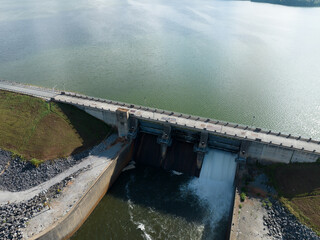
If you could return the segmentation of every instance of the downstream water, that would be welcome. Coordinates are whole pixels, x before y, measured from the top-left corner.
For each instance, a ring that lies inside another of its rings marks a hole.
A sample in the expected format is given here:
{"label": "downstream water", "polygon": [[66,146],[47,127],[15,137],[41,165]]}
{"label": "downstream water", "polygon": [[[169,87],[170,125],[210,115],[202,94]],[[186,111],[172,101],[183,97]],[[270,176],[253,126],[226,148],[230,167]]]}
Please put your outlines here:
{"label": "downstream water", "polygon": [[12,81],[16,81],[76,91],[94,96],[151,106],[261,127],[320,139],[320,46],[320,9],[289,7],[243,1],[193,0],[62,0],[0,0],[0,78]]}
{"label": "downstream water", "polygon": [[228,224],[228,214],[232,197],[233,182],[236,166],[234,154],[216,150],[210,150],[204,160],[203,169],[199,178],[186,176],[149,167],[138,166],[136,169],[123,172],[110,190],[82,227],[72,238],[77,240],[94,239],[211,239],[224,239]]}

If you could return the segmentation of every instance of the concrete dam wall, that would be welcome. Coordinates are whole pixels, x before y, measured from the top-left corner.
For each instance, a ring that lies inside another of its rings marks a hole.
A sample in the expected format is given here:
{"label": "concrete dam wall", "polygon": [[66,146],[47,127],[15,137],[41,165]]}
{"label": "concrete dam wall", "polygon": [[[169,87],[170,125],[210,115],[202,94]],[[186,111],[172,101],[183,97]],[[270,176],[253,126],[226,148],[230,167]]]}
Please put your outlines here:
{"label": "concrete dam wall", "polygon": [[[15,83],[0,81],[0,89],[21,93],[44,98],[48,101],[54,101],[73,105],[100,119],[108,124],[117,127],[119,136],[124,137],[130,140],[134,140],[140,133],[146,133],[156,136],[156,141],[160,146],[160,160],[157,155],[154,165],[160,165],[166,168],[170,166],[177,168],[172,162],[172,156],[178,153],[171,153],[171,144],[178,148],[178,145],[184,145],[180,142],[190,143],[184,146],[187,152],[191,152],[192,144],[194,153],[188,155],[188,158],[194,158],[195,153],[197,156],[197,168],[200,169],[205,155],[209,148],[218,149],[238,154],[238,160],[242,161],[279,162],[283,163],[300,162],[316,162],[320,157],[320,141],[309,138],[282,133],[239,124],[226,122],[157,109],[119,102],[103,99],[95,98],[69,92],[63,92]],[[141,153],[137,155],[138,161],[145,161],[145,156]],[[191,167],[186,172],[197,174]],[[137,141],[146,143],[145,137]],[[191,166],[194,161],[190,161]],[[155,151],[159,151],[156,147]]]}
{"label": "concrete dam wall", "polygon": [[238,160],[243,161],[258,161],[262,163],[271,162],[291,163],[292,162],[316,162],[320,157],[320,141],[309,138],[297,137],[279,132],[277,133],[263,129],[209,119],[161,110],[115,102],[101,99],[97,99],[71,93],[66,95],[59,95],[52,100],[72,104],[107,123],[117,127],[120,136],[134,139],[139,131],[157,136],[157,141],[161,146],[162,160],[151,165],[160,165],[165,168],[171,164],[167,163],[172,153],[169,153],[170,156],[166,157],[167,150],[170,151],[170,147],[176,140],[193,144],[194,151],[197,155],[197,171],[190,170],[185,171],[197,176],[205,154],[209,148],[218,149],[234,153],[238,153]]}

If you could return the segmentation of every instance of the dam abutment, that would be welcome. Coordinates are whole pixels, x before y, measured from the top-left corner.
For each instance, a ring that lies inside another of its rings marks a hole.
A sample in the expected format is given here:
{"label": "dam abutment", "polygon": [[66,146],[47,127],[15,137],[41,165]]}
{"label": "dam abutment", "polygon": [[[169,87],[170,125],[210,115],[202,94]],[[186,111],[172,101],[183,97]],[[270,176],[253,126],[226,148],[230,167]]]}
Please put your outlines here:
{"label": "dam abutment", "polygon": [[86,220],[95,208],[111,186],[115,181],[120,174],[123,169],[128,163],[132,157],[133,148],[133,144],[126,144],[121,150],[117,157],[110,162],[110,163],[97,178],[95,181],[87,191],[81,198],[64,217],[56,222],[49,228],[35,236],[30,239],[43,239],[47,240],[66,239],[70,238],[81,226]]}

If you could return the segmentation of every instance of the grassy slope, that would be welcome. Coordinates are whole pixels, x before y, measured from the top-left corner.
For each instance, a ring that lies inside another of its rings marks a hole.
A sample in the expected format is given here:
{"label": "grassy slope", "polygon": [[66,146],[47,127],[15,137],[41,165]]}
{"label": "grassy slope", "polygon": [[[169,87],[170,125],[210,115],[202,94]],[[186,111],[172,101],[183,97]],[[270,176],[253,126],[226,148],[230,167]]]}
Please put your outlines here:
{"label": "grassy slope", "polygon": [[320,236],[320,163],[307,163],[303,164],[275,165],[268,166],[267,172],[270,177],[280,196],[280,199],[285,206],[303,223],[309,226]]}
{"label": "grassy slope", "polygon": [[110,131],[110,127],[105,124],[101,121],[70,105],[55,103],[51,103],[51,106],[42,99],[27,96],[3,91],[0,91],[0,148],[12,151],[28,159],[36,158],[42,160],[47,160],[65,156],[78,152],[92,146],[102,140]]}

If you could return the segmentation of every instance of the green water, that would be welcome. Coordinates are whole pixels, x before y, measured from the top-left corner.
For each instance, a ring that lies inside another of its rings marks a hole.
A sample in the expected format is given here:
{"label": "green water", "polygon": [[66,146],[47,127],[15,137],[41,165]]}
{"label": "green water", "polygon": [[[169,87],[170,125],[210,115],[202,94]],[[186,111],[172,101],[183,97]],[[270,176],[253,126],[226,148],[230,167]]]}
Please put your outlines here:
{"label": "green water", "polygon": [[320,46],[320,8],[297,8],[241,1],[171,0],[130,0],[126,1],[112,0],[70,0],[66,1],[58,0],[0,0],[0,79],[27,83],[75,91],[94,96],[134,103],[245,124],[254,125],[265,128],[320,139]]}

